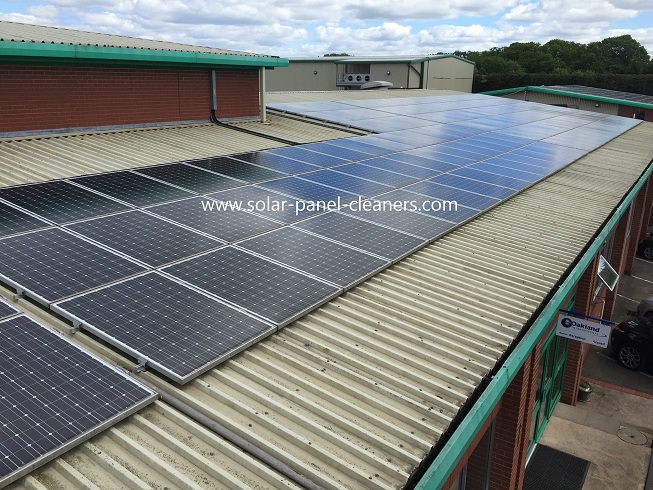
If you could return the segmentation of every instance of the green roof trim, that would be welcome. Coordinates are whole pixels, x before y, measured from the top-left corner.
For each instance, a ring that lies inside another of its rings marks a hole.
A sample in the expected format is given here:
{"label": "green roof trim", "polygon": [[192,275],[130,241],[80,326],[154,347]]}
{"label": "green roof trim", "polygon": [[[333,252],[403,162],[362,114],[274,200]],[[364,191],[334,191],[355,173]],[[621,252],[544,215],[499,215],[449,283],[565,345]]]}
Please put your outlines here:
{"label": "green roof trim", "polygon": [[135,48],[123,48],[66,44],[51,44],[27,42],[0,41],[0,64],[48,64],[108,66],[133,66],[159,68],[175,67],[180,68],[199,68],[210,69],[214,67],[250,68],[267,67],[283,67],[288,66],[288,59],[275,57],[203,53],[184,51],[154,50]]}
{"label": "green roof trim", "polygon": [[633,107],[645,109],[653,109],[653,104],[644,103],[606,97],[593,95],[584,94],[545,87],[535,86],[525,86],[516,88],[497,90],[480,93],[484,95],[501,95],[525,91],[529,91],[580,99]]}
{"label": "green roof trim", "polygon": [[486,419],[490,416],[512,381],[527,359],[569,295],[608,237],[616,227],[619,221],[653,172],[653,162],[651,162],[623,200],[613,212],[610,218],[593,240],[581,258],[576,264],[524,336],[491,380],[469,412],[459,425],[415,487],[416,490],[440,490],[456,467],[468,447],[472,443]]}

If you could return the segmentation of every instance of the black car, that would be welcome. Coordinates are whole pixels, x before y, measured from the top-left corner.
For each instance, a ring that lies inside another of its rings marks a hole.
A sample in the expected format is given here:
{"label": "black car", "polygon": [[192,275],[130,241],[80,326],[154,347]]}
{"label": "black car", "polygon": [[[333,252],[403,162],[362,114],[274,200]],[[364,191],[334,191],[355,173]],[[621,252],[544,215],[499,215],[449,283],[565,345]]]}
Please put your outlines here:
{"label": "black car", "polygon": [[639,242],[637,251],[638,255],[649,260],[653,260],[653,236],[648,236]]}
{"label": "black car", "polygon": [[617,360],[625,367],[631,370],[640,370],[652,364],[646,364],[653,362],[653,317],[639,317],[623,322],[614,327],[611,334],[611,344],[613,352]]}

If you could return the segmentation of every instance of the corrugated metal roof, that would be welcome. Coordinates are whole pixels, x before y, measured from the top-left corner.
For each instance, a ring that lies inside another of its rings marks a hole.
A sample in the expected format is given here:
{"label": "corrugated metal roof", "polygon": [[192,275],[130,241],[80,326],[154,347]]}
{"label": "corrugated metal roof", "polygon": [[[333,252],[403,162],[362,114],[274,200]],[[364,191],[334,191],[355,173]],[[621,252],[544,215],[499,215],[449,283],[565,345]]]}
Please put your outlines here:
{"label": "corrugated metal roof", "polygon": [[[653,125],[644,123],[400,262],[181,388],[146,372],[144,378],[326,488],[401,488],[483,378],[492,368],[526,322],[653,157]],[[193,486],[175,475],[202,475],[193,481],[197,487],[220,486],[209,479],[205,458],[208,445],[194,452],[181,452],[179,444],[189,445],[189,432],[177,418],[172,423],[159,411],[172,409],[160,402],[18,482],[23,486],[43,488],[90,488],[84,478],[70,477],[72,461],[80,458],[75,470],[101,488],[117,488],[87,476],[107,473],[109,465],[88,455],[88,444],[93,444],[128,472],[122,482],[143,481],[152,486],[177,488]],[[94,351],[126,366],[134,365],[82,332],[72,337]],[[66,325],[30,304],[30,311],[61,329]],[[239,474],[230,452],[220,464]],[[80,140],[71,139],[58,150],[74,152]],[[32,151],[27,141],[17,152],[24,157]],[[272,483],[261,483],[260,488],[275,487],[279,477],[275,475]],[[159,476],[161,461],[173,468]],[[95,156],[87,149],[87,159]]]}
{"label": "corrugated metal roof", "polygon": [[426,61],[435,60],[445,58],[456,58],[469,63],[473,62],[452,54],[442,54],[438,55],[407,55],[385,56],[333,56],[311,57],[300,57],[288,58],[290,62],[321,62],[344,63],[408,63],[406,62],[415,63]]}
{"label": "corrugated metal roof", "polygon": [[161,41],[149,39],[83,31],[64,28],[43,26],[5,21],[0,21],[0,41],[27,42],[37,43],[83,45],[122,48],[134,48],[138,49],[204,53],[210,54],[267,57],[267,56],[248,52]]}

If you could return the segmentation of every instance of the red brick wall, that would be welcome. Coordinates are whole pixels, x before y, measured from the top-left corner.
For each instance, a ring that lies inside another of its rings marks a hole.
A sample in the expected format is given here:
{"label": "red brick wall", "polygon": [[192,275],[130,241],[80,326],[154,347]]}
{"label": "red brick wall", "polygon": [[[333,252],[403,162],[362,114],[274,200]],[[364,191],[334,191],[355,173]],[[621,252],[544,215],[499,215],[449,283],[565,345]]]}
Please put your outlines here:
{"label": "red brick wall", "polygon": [[646,121],[653,122],[653,110],[647,109],[641,109],[634,107],[630,106],[618,105],[618,115],[620,116],[632,118],[634,114],[639,114],[640,112],[644,112],[644,120]]}
{"label": "red brick wall", "polygon": [[[105,126],[208,119],[211,107],[209,70],[183,70],[95,67],[48,67],[0,65],[0,132],[92,126]],[[258,72],[218,72],[218,97],[221,118],[258,116]]]}
{"label": "red brick wall", "polygon": [[226,118],[256,116],[259,114],[259,75],[258,71],[254,72],[244,71],[238,71],[226,72],[216,71],[217,99],[218,107],[216,114],[218,118]]}

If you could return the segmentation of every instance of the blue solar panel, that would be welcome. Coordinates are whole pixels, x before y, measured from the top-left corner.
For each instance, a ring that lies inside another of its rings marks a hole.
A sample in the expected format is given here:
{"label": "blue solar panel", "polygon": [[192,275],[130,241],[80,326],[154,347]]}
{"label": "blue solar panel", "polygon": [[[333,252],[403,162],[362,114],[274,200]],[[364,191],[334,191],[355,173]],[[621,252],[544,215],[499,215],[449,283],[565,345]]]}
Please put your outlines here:
{"label": "blue solar panel", "polygon": [[399,189],[380,196],[377,196],[373,199],[395,202],[410,203],[410,210],[455,223],[461,223],[478,214],[478,210],[466,207],[455,202],[447,202],[443,199],[424,196],[409,192],[403,189]]}
{"label": "blue solar panel", "polygon": [[360,178],[328,170],[322,170],[320,171],[303,174],[301,178],[347,191],[357,195],[366,196],[370,196],[389,191],[392,187]]}
{"label": "blue solar panel", "polygon": [[444,150],[440,148],[440,145],[435,145],[405,152],[407,155],[413,155],[457,166],[463,166],[482,159],[482,157],[478,156],[471,157],[468,155],[464,155],[460,152],[455,153],[450,150]]}
{"label": "blue solar panel", "polygon": [[330,166],[345,163],[347,160],[331,154],[321,153],[307,149],[307,144],[301,147],[295,146],[291,147],[287,147],[266,151],[268,153],[294,159],[302,162],[318,166]]}
{"label": "blue solar panel", "polygon": [[510,196],[516,192],[515,189],[492,184],[469,177],[465,177],[458,175],[447,173],[435,177],[429,180],[433,182],[472,192],[499,199],[504,199]]}
{"label": "blue solar panel", "polygon": [[330,166],[348,162],[349,161],[355,161],[370,158],[371,154],[342,146],[323,142],[304,145],[302,147],[322,155],[328,156],[331,160],[325,160],[319,166]]}
{"label": "blue solar panel", "polygon": [[388,155],[385,157],[401,162],[422,167],[433,171],[433,173],[440,172],[446,172],[458,168],[460,164],[455,157],[449,155],[432,158],[431,159],[427,153],[422,156],[415,153],[419,150],[405,152]]}
{"label": "blue solar panel", "polygon": [[479,210],[483,210],[499,202],[499,199],[494,198],[471,192],[438,184],[432,181],[423,181],[406,187],[405,186],[404,190],[418,193],[425,196],[436,199],[451,200],[456,200],[459,204]]}
{"label": "blue solar panel", "polygon": [[520,190],[531,184],[527,181],[513,178],[478,170],[471,167],[463,167],[452,172],[452,175],[457,175],[501,186],[510,188],[516,190]]}
{"label": "blue solar panel", "polygon": [[339,200],[345,202],[357,198],[357,195],[346,191],[337,189],[295,177],[289,177],[266,182],[259,184],[260,187],[283,193],[294,198],[315,202],[319,201],[326,202],[331,201],[335,202]]}
{"label": "blue solar panel", "polygon": [[394,187],[401,187],[417,181],[419,179],[394,172],[384,170],[363,164],[365,162],[359,162],[336,167],[333,171],[367,179]]}
{"label": "blue solar panel", "polygon": [[435,176],[442,171],[432,170],[428,168],[400,162],[399,161],[384,157],[377,157],[377,158],[361,161],[359,164],[385,170],[399,173],[417,179],[424,179]]}
{"label": "blue solar panel", "polygon": [[541,179],[543,175],[542,173],[537,174],[530,171],[514,169],[499,165],[503,160],[499,157],[493,160],[494,164],[488,161],[475,164],[468,168],[489,172],[498,175],[522,180],[531,183]]}
{"label": "blue solar panel", "polygon": [[289,174],[301,173],[302,172],[314,170],[315,166],[311,164],[302,162],[268,152],[265,152],[255,152],[232,155],[230,157],[240,160]]}
{"label": "blue solar panel", "polygon": [[[515,170],[529,172],[544,177],[559,169],[561,166],[540,160],[529,159],[527,157],[511,156],[511,154],[507,154],[499,157],[489,159],[483,162],[485,164],[494,165]],[[509,175],[518,177],[518,175],[507,174]]]}
{"label": "blue solar panel", "polygon": [[353,138],[349,139],[338,139],[325,142],[325,144],[340,148],[344,148],[364,153],[373,156],[378,156],[391,152],[386,148],[376,146],[358,141],[358,138]]}

